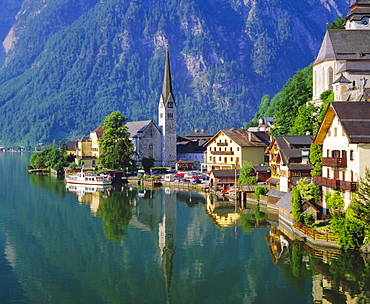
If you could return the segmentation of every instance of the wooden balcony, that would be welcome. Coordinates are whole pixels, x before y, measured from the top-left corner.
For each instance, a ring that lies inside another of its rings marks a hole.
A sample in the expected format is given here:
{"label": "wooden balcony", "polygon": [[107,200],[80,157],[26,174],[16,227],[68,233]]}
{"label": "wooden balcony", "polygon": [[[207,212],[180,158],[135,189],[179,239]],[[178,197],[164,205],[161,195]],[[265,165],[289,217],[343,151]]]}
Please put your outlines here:
{"label": "wooden balcony", "polygon": [[315,183],[319,185],[338,190],[350,191],[352,192],[356,191],[356,182],[353,182],[343,181],[335,179],[331,179],[319,176],[314,176],[313,178]]}
{"label": "wooden balcony", "polygon": [[228,146],[228,143],[226,142],[219,142],[218,141],[217,146]]}
{"label": "wooden balcony", "polygon": [[339,185],[340,181],[335,179],[331,179],[319,176],[314,176],[313,178],[315,183],[319,185],[334,189],[339,189]]}
{"label": "wooden balcony", "polygon": [[234,152],[232,151],[211,151],[211,154],[214,155],[234,155]]}
{"label": "wooden balcony", "polygon": [[356,182],[340,181],[340,185],[339,186],[340,190],[344,190],[354,192],[356,191]]}
{"label": "wooden balcony", "polygon": [[335,158],[323,157],[322,160],[322,165],[324,166],[338,168],[347,168],[347,158]]}

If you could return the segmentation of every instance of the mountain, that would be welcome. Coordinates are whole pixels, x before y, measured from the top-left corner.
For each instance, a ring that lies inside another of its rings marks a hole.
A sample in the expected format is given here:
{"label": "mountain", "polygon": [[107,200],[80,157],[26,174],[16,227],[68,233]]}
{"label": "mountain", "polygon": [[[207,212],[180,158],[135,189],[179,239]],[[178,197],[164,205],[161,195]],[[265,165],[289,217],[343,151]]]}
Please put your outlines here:
{"label": "mountain", "polygon": [[157,122],[157,110],[162,83],[166,44],[169,44],[173,89],[178,109],[178,133],[183,134],[198,128],[213,133],[222,128],[239,127],[251,119],[257,110],[261,97],[266,94],[275,94],[298,69],[303,68],[313,61],[319,49],[327,24],[341,14],[346,15],[349,5],[348,0],[201,0],[99,0],[0,0],[0,23],[4,49],[0,54],[3,64],[0,70],[0,118],[2,116],[0,145],[15,145],[32,146],[78,135],[86,135],[102,123],[105,116],[115,110],[119,110],[129,121],[151,119]]}

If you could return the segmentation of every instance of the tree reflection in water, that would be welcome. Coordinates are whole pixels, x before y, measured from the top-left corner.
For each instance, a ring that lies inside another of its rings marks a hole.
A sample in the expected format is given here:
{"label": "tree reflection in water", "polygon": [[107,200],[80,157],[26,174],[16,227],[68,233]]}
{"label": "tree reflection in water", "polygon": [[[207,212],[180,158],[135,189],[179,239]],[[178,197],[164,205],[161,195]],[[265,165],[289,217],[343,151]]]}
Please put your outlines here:
{"label": "tree reflection in water", "polygon": [[104,231],[105,235],[108,239],[116,242],[121,241],[123,236],[125,235],[125,231],[132,217],[133,213],[133,199],[137,192],[129,191],[125,189],[125,190],[117,192],[110,192],[110,195],[105,197],[100,193],[100,202],[97,214],[103,219],[104,223]]}

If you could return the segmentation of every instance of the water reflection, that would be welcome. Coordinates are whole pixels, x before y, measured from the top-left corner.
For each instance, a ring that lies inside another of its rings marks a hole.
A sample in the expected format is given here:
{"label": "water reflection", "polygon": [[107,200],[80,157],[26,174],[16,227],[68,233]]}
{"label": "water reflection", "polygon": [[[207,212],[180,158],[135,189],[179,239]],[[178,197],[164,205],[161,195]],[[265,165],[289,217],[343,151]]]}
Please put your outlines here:
{"label": "water reflection", "polygon": [[[75,192],[67,190],[64,181],[52,178],[27,175],[15,155],[0,155],[0,174],[10,177],[1,184],[0,209],[0,302],[47,303],[262,303],[370,303],[370,265],[368,256],[310,247],[303,243],[289,241],[294,235],[279,220],[278,215],[261,203],[259,207],[251,201],[243,207],[235,204],[225,205],[215,197],[211,198],[194,192],[183,192],[174,188],[157,190],[129,187],[115,187],[101,191],[91,192],[87,190]],[[17,190],[21,183],[22,191]]]}

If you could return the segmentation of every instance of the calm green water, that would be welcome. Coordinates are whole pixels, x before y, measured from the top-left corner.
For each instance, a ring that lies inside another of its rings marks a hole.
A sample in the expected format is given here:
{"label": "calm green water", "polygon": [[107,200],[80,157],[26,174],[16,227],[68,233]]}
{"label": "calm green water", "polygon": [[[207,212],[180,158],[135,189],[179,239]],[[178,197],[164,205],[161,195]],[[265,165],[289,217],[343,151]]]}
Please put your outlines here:
{"label": "calm green water", "polygon": [[[80,194],[67,190],[64,181],[45,175],[28,175],[25,169],[30,153],[0,153],[0,173],[2,177],[0,185],[0,303],[220,303],[314,303],[346,303],[351,299],[359,303],[369,303],[370,268],[365,256],[338,253],[331,261],[329,252],[315,251],[315,255],[324,254],[326,258],[320,259],[292,243],[288,244],[279,235],[276,223],[259,210],[244,210],[240,218],[236,217],[237,226],[232,225],[235,219],[233,208],[219,208],[207,212],[207,199],[196,193],[165,191],[146,191],[119,187],[101,192]],[[222,228],[220,224],[230,224]]]}

